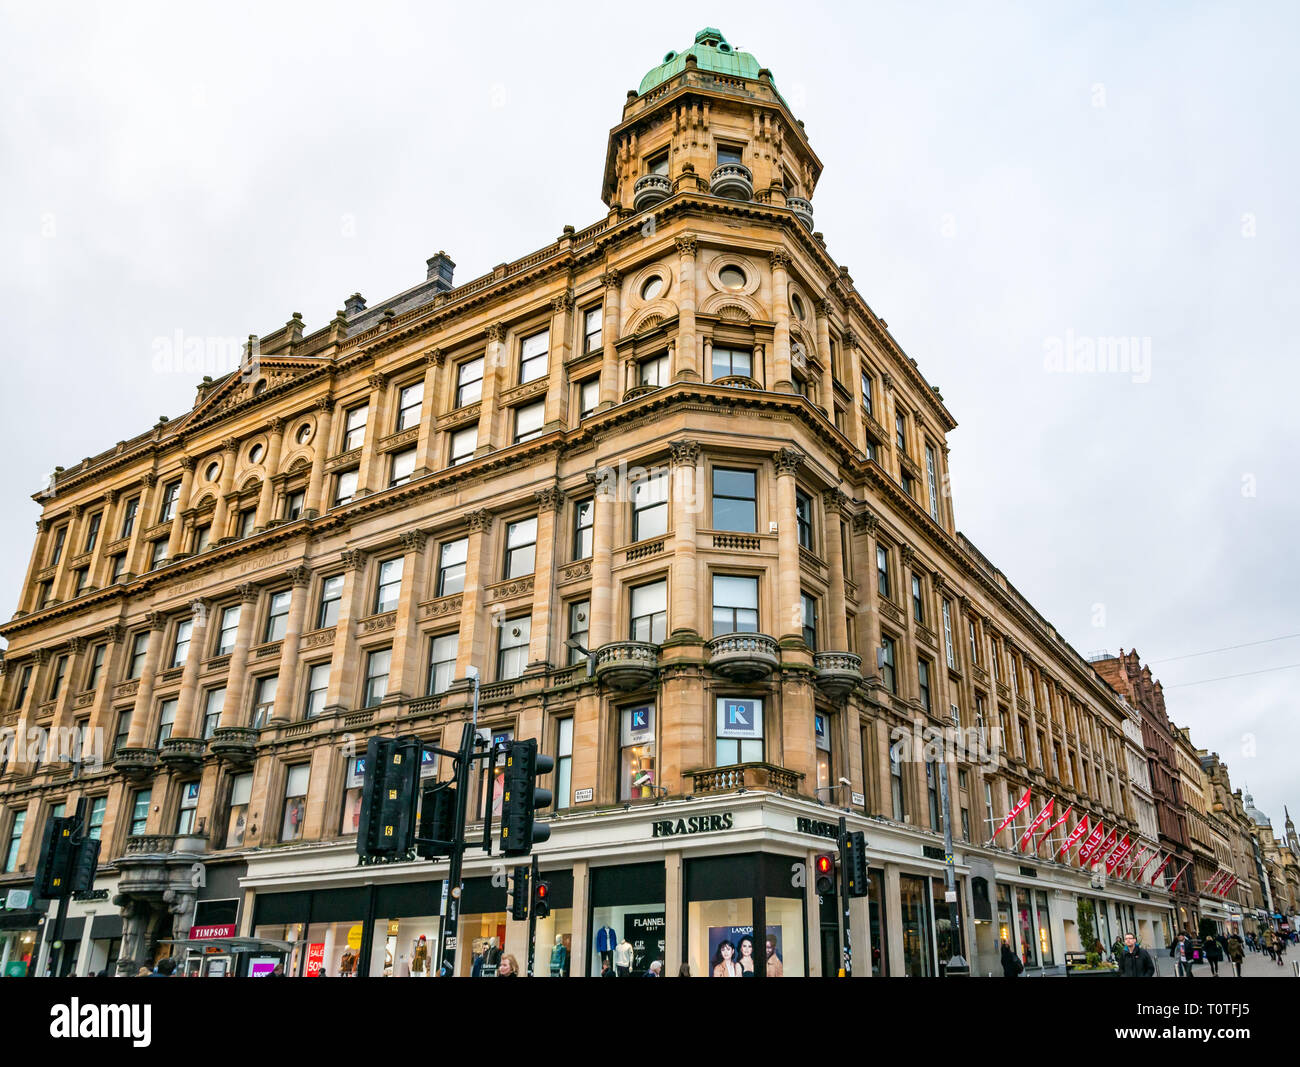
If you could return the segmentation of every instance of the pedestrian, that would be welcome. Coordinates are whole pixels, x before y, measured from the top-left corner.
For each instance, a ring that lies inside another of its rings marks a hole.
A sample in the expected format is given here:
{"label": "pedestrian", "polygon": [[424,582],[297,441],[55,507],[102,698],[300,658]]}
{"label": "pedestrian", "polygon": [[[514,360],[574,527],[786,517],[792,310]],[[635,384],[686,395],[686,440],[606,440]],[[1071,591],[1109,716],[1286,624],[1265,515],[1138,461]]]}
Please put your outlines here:
{"label": "pedestrian", "polygon": [[176,965],[175,960],[170,957],[164,957],[157,962],[153,971],[148,973],[146,976],[157,977],[172,977]]}
{"label": "pedestrian", "polygon": [[497,974],[498,977],[519,977],[519,972],[518,963],[514,956],[510,954],[503,954],[500,958],[498,965]]}
{"label": "pedestrian", "polygon": [[1241,970],[1245,952],[1241,938],[1235,934],[1228,939],[1226,953],[1233,966],[1237,977],[1242,977]]}
{"label": "pedestrian", "polygon": [[1203,940],[1204,956],[1210,967],[1212,976],[1218,976],[1218,968],[1223,956],[1223,948],[1215,934],[1210,934]]}
{"label": "pedestrian", "polygon": [[689,963],[682,963],[678,972],[678,977],[692,977]]}
{"label": "pedestrian", "polygon": [[1154,962],[1145,949],[1138,945],[1136,935],[1130,931],[1124,935],[1124,948],[1118,959],[1118,974],[1122,977],[1154,977],[1156,973]]}
{"label": "pedestrian", "polygon": [[646,973],[645,977],[657,978],[662,976],[661,974],[663,965],[662,961],[658,960],[653,960]]}
{"label": "pedestrian", "polygon": [[485,948],[473,956],[471,967],[471,977],[482,977],[482,973],[485,961],[486,953]]}
{"label": "pedestrian", "polygon": [[611,961],[607,958],[602,958],[601,965],[601,970],[600,977],[617,977],[612,967]]}
{"label": "pedestrian", "polygon": [[1008,942],[1004,940],[1001,945],[1001,961],[1004,977],[1011,978],[1018,977],[1023,970],[1023,964],[1019,957],[1013,952]]}
{"label": "pedestrian", "polygon": [[1191,943],[1186,933],[1180,933],[1175,943],[1171,948],[1171,955],[1175,960],[1175,974],[1179,977],[1193,977],[1192,969],[1194,957]]}
{"label": "pedestrian", "polygon": [[1275,962],[1278,967],[1284,966],[1284,942],[1280,935],[1275,933],[1273,939],[1273,950]]}

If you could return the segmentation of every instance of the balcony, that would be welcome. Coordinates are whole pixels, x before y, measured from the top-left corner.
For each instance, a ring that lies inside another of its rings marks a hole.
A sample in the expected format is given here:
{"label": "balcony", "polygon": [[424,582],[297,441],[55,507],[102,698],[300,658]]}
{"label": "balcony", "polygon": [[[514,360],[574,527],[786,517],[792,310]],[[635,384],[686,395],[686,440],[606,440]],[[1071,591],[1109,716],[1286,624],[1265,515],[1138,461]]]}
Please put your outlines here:
{"label": "balcony", "polygon": [[744,389],[754,391],[762,391],[763,387],[758,381],[748,376],[734,375],[715,379],[711,384],[721,387]]}
{"label": "balcony", "polygon": [[595,672],[597,679],[620,691],[631,691],[644,688],[652,684],[657,674],[657,661],[658,647],[653,644],[638,642],[616,642],[601,646],[595,653]]}
{"label": "balcony", "polygon": [[709,644],[710,666],[715,673],[731,681],[744,683],[759,681],[769,676],[779,666],[779,648],[777,642],[767,635],[751,633],[731,633],[714,638]]}
{"label": "balcony", "polygon": [[144,780],[152,777],[158,766],[158,750],[149,748],[121,748],[116,751],[113,758],[113,768],[119,773],[132,780]]}
{"label": "balcony", "polygon": [[802,197],[786,196],[786,206],[792,210],[799,221],[807,230],[812,231],[813,227],[813,208],[810,202]]}
{"label": "balcony", "polygon": [[797,795],[804,774],[766,763],[744,763],[721,767],[707,768],[686,772],[692,780],[692,791],[694,795],[764,789]]}
{"label": "balcony", "polygon": [[732,199],[748,201],[753,199],[753,182],[751,170],[742,164],[736,163],[727,163],[719,166],[713,171],[710,181],[710,192],[714,195]]}
{"label": "balcony", "polygon": [[200,738],[170,737],[163,742],[160,756],[162,763],[178,771],[192,770],[201,763],[205,755],[206,741]]}
{"label": "balcony", "polygon": [[671,195],[672,188],[670,180],[666,176],[658,174],[647,174],[638,179],[634,186],[633,210],[639,212],[665,200]]}
{"label": "balcony", "polygon": [[860,656],[847,652],[824,652],[814,654],[814,666],[817,672],[817,687],[831,699],[842,698],[852,691],[862,680]]}
{"label": "balcony", "polygon": [[192,853],[198,855],[204,852],[208,842],[206,835],[200,834],[164,834],[162,835],[132,835],[127,837],[124,853],[127,857],[152,856],[179,853]]}
{"label": "balcony", "polygon": [[245,766],[252,763],[258,734],[257,730],[244,727],[219,727],[214,731],[210,744],[211,751],[220,759],[234,766]]}

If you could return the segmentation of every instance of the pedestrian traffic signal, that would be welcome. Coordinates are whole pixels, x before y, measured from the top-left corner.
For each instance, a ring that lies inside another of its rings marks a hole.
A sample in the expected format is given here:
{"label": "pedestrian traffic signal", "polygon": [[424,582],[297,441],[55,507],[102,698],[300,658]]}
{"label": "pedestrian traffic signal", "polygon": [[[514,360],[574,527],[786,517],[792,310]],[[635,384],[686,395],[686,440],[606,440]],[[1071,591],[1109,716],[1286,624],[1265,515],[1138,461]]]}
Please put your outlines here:
{"label": "pedestrian traffic signal", "polygon": [[70,892],[75,893],[87,891],[92,889],[99,858],[101,842],[96,838],[83,837],[72,848],[69,874]]}
{"label": "pedestrian traffic signal", "polygon": [[552,801],[551,791],[536,786],[536,776],[548,773],[554,768],[554,761],[552,757],[538,753],[535,738],[521,741],[510,741],[507,746],[503,788],[500,839],[503,854],[509,856],[529,855],[533,845],[550,839],[549,825],[534,822],[535,809],[548,807]]}
{"label": "pedestrian traffic signal", "polygon": [[817,854],[815,861],[815,890],[820,895],[833,895],[835,891],[835,858],[833,854],[827,853]]}
{"label": "pedestrian traffic signal", "polygon": [[532,914],[535,919],[546,919],[550,914],[550,887],[549,883],[539,878],[533,887],[532,902]]}
{"label": "pedestrian traffic signal", "polygon": [[860,831],[846,835],[844,849],[846,868],[847,891],[850,897],[862,897],[867,895],[869,890],[865,833]]}
{"label": "pedestrian traffic signal", "polygon": [[512,883],[511,888],[511,917],[516,921],[523,921],[528,918],[530,897],[529,888],[531,871],[529,865],[520,865],[513,868],[509,876]]}
{"label": "pedestrian traffic signal", "polygon": [[456,830],[455,823],[457,790],[454,782],[427,782],[423,785],[416,852],[421,858],[430,859],[450,855],[456,841]]}
{"label": "pedestrian traffic signal", "polygon": [[77,818],[59,816],[48,819],[45,826],[36,872],[34,887],[37,896],[46,899],[60,899],[70,896],[72,889],[70,876],[75,848],[73,833],[79,826]]}
{"label": "pedestrian traffic signal", "polygon": [[373,737],[368,740],[356,851],[365,860],[396,860],[406,858],[414,846],[416,822],[417,788],[422,746],[418,738],[408,736],[394,739]]}

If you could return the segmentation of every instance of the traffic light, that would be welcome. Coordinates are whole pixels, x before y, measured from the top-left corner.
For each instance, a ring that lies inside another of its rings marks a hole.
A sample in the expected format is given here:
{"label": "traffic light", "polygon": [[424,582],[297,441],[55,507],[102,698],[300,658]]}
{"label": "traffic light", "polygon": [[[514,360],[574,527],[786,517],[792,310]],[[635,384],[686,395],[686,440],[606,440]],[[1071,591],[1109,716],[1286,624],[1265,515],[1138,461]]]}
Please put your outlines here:
{"label": "traffic light", "polygon": [[[455,843],[456,785],[452,782],[426,782],[423,787],[419,821],[418,837],[426,840],[416,846],[417,855],[426,860],[449,855]],[[432,845],[429,841],[438,842]]]}
{"label": "traffic light", "polygon": [[72,817],[52,817],[46,822],[36,873],[34,888],[37,895],[45,899],[59,899],[69,896],[72,891],[70,875],[75,847],[73,833],[79,821]]}
{"label": "traffic light", "polygon": [[844,849],[846,862],[846,873],[848,896],[853,897],[862,897],[868,894],[869,888],[865,833],[860,831],[851,833],[846,836]]}
{"label": "traffic light", "polygon": [[368,741],[356,851],[365,859],[402,859],[414,846],[418,781],[421,745],[417,738],[408,736],[395,739],[372,737]]}
{"label": "traffic light", "polygon": [[815,861],[815,890],[820,895],[833,895],[835,891],[835,858],[833,854],[827,853],[817,854]]}
{"label": "traffic light", "polygon": [[504,775],[500,837],[503,854],[509,856],[529,855],[533,845],[547,840],[551,833],[548,825],[534,822],[534,810],[550,806],[552,799],[551,791],[536,786],[536,776],[551,772],[554,766],[554,758],[538,753],[536,739],[510,742],[507,748]]}
{"label": "traffic light", "polygon": [[74,893],[86,891],[92,888],[99,857],[101,842],[97,839],[84,837],[73,846],[69,876],[70,892]]}
{"label": "traffic light", "polygon": [[528,919],[529,899],[529,885],[531,872],[529,865],[517,865],[509,876],[513,884],[511,888],[511,917],[516,921],[522,921]]}
{"label": "traffic light", "polygon": [[532,900],[532,914],[535,919],[544,919],[550,915],[550,887],[549,883],[539,878],[533,887]]}

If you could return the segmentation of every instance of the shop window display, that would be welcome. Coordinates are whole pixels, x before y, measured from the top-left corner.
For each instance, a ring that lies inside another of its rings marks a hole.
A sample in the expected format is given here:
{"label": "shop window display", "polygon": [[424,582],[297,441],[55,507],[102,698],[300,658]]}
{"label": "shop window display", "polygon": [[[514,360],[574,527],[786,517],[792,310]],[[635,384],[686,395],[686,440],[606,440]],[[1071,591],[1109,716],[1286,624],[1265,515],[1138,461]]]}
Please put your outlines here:
{"label": "shop window display", "polygon": [[650,703],[620,710],[620,779],[619,800],[641,799],[653,796],[656,782],[655,765],[655,706]]}
{"label": "shop window display", "polygon": [[805,972],[805,905],[801,890],[793,890],[791,874],[797,858],[753,854],[721,860],[707,859],[688,861],[686,882],[687,908],[687,949],[685,957],[695,977],[802,977]]}
{"label": "shop window display", "polygon": [[1019,935],[1021,960],[1026,968],[1039,966],[1036,946],[1037,939],[1033,921],[1030,898],[1028,890],[1016,887],[1016,917]]}
{"label": "shop window display", "polygon": [[900,874],[900,905],[902,913],[902,926],[904,957],[904,974],[910,977],[930,977],[934,975],[928,884],[929,878]]}
{"label": "shop window display", "polygon": [[376,920],[373,933],[369,976],[426,978],[436,976],[437,970],[436,962],[439,942],[439,916]]}
{"label": "shop window display", "polygon": [[628,977],[643,975],[653,960],[665,958],[665,873],[662,864],[647,863],[594,869],[591,874],[591,942],[589,946],[589,976],[600,976],[607,967],[618,977],[625,971]]}

